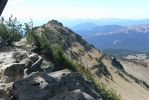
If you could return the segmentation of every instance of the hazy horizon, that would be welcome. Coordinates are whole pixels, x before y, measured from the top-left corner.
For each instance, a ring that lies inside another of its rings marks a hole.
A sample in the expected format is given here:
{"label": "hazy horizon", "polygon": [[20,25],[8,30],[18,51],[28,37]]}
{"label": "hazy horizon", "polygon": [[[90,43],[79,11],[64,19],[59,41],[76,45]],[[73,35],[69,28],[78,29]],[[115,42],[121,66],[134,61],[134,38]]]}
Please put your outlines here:
{"label": "hazy horizon", "polygon": [[66,19],[70,20],[87,19],[102,19],[109,18],[128,19],[135,19],[133,20],[140,19],[148,19],[149,17],[149,12],[148,14],[149,5],[148,7],[149,1],[147,0],[118,0],[74,0],[76,1],[68,0],[37,0],[39,1],[33,0],[9,0],[3,13],[2,16],[7,17],[9,17],[11,14],[19,19],[27,20],[31,18],[35,20],[42,19],[48,19],[46,18],[53,19],[63,20]]}

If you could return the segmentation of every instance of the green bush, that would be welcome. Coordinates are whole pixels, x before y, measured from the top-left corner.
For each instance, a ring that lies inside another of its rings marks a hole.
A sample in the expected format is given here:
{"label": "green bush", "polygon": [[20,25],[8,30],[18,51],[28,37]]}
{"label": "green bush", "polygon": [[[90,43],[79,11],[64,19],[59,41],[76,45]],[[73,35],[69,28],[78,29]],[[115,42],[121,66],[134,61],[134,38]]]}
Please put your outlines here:
{"label": "green bush", "polygon": [[8,18],[10,19],[7,21],[8,20],[4,20],[3,16],[0,21],[0,36],[3,40],[5,42],[9,45],[13,42],[15,41],[19,41],[20,37],[21,39],[22,29],[22,24],[20,24],[17,20],[17,18],[12,19],[14,18],[12,16]]}

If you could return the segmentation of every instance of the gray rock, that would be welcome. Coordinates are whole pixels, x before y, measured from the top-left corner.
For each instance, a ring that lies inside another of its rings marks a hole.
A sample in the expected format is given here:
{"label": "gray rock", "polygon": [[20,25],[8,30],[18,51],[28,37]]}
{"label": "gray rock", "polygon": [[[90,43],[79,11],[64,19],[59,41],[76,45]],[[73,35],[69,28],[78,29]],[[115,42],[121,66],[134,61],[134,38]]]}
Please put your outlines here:
{"label": "gray rock", "polygon": [[29,58],[27,58],[22,60],[19,62],[25,64],[25,68],[27,69],[31,67],[33,63]]}
{"label": "gray rock", "polygon": [[13,83],[5,84],[7,83],[0,83],[0,100],[10,100],[12,94],[11,90],[12,92],[12,87]]}
{"label": "gray rock", "polygon": [[8,83],[13,82],[17,80],[19,80],[23,78],[25,65],[23,64],[15,63],[14,63],[7,65],[3,65],[0,69],[0,77],[3,82]]}
{"label": "gray rock", "polygon": [[67,91],[63,93],[61,93],[49,99],[50,100],[97,100],[95,98],[82,91],[79,89],[78,90],[68,91]]}
{"label": "gray rock", "polygon": [[36,62],[39,58],[38,54],[34,53],[30,54],[28,57],[31,61]]}
{"label": "gray rock", "polygon": [[[67,70],[61,70],[63,71],[59,71],[48,74],[46,73],[37,73],[29,74],[31,75],[27,78],[14,82],[13,87],[12,93],[13,93],[15,99],[20,100],[52,100],[50,99],[57,100],[55,99],[58,98],[59,95],[62,98],[63,95],[67,97],[67,99],[63,99],[64,100],[71,100],[74,98],[75,98],[74,100],[102,100],[101,98],[94,90],[83,78],[79,73],[73,73]],[[68,96],[69,93],[75,93],[73,94]],[[94,98],[92,99],[86,99],[88,98]],[[79,99],[79,98],[83,98],[84,99]],[[61,100],[63,100],[62,99],[58,99]],[[77,90],[80,89],[79,91]]]}
{"label": "gray rock", "polygon": [[7,94],[4,90],[0,90],[0,100],[9,100],[9,96]]}
{"label": "gray rock", "polygon": [[43,63],[43,58],[35,53],[33,53],[29,55],[28,58],[22,60],[19,62],[25,64],[26,73],[29,75],[30,73],[35,72],[39,72],[44,70],[41,68],[42,61]]}
{"label": "gray rock", "polygon": [[[39,57],[37,61],[33,63],[31,67],[28,68],[26,72],[28,73],[26,74],[30,74],[30,73],[39,71],[39,72],[44,70],[41,68],[42,61],[43,63],[43,58],[41,56],[37,56]],[[33,59],[32,58],[32,60],[33,60]]]}

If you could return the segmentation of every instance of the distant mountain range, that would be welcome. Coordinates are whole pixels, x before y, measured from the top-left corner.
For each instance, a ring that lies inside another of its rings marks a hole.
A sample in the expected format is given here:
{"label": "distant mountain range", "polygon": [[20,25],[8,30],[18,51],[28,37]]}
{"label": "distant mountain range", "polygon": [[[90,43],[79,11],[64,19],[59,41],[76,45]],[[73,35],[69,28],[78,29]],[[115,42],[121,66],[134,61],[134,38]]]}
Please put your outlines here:
{"label": "distant mountain range", "polygon": [[131,25],[99,25],[91,23],[90,25],[85,23],[83,23],[71,28],[75,31],[75,32],[79,34],[86,40],[90,43],[94,45],[99,49],[105,49],[109,48],[116,49],[124,49],[136,51],[142,51],[149,52],[149,45],[148,47],[149,39],[149,24],[145,24]]}
{"label": "distant mountain range", "polygon": [[81,24],[82,27],[82,25],[87,26],[89,25],[90,27],[90,24],[94,24],[99,26],[106,25],[132,25],[145,24],[149,24],[149,19],[127,19],[113,18],[105,18],[101,19],[86,19],[72,20],[63,20],[62,22],[67,26],[68,26],[73,29],[78,28],[79,28]]}
{"label": "distant mountain range", "polygon": [[[95,19],[71,19],[59,18],[58,20],[62,22],[64,25],[65,26],[70,27],[68,28],[75,29],[80,28],[80,26],[87,27],[92,25],[90,24],[99,26],[106,25],[132,25],[143,24],[147,24],[149,23],[149,19],[135,19],[137,20],[129,19],[125,19],[115,18],[111,18]],[[46,18],[36,19],[33,20],[35,26],[39,26],[47,22],[48,21],[50,21],[48,20],[53,18],[47,17]],[[27,22],[28,20],[19,19],[22,21],[20,22]]]}

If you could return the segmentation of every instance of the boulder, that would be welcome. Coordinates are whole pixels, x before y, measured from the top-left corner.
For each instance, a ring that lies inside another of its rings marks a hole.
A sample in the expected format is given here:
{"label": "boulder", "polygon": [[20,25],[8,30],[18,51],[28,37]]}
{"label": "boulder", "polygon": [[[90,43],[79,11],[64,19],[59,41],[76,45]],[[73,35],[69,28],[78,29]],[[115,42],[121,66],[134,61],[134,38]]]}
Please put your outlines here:
{"label": "boulder", "polygon": [[[73,100],[74,97],[74,100],[80,100],[78,99],[85,100],[89,100],[89,98],[91,98],[90,100],[102,100],[101,98],[95,91],[83,78],[79,73],[73,73],[68,70],[62,70],[60,71],[54,72],[49,74],[47,73],[41,72],[30,74],[30,76],[24,79],[14,82],[12,91],[14,98],[14,99],[21,100],[57,100],[56,98],[58,98],[60,96],[61,99],[58,100],[63,100],[66,95],[66,99],[65,100]],[[82,98],[84,99],[81,99]]]}
{"label": "boulder", "polygon": [[15,82],[13,81],[19,80],[23,78],[25,65],[24,64],[16,63],[10,63],[12,64],[4,65],[0,68],[0,77],[3,82],[6,83]]}
{"label": "boulder", "polygon": [[34,53],[30,54],[28,57],[31,61],[35,62],[39,59],[38,54]]}
{"label": "boulder", "polygon": [[[29,74],[33,72],[37,72],[38,71],[39,72],[44,70],[41,68],[42,61],[43,63],[43,58],[41,56],[37,56],[39,57],[37,61],[32,64],[31,67],[28,68],[26,72],[28,73],[26,74]],[[33,58],[32,60],[34,60]]]}
{"label": "boulder", "polygon": [[43,63],[43,58],[37,54],[35,53],[31,53],[33,54],[28,55],[28,57],[20,61],[20,63],[26,64],[25,65],[26,72],[29,76],[30,73],[35,72],[39,72],[44,70],[41,68],[42,61]]}

